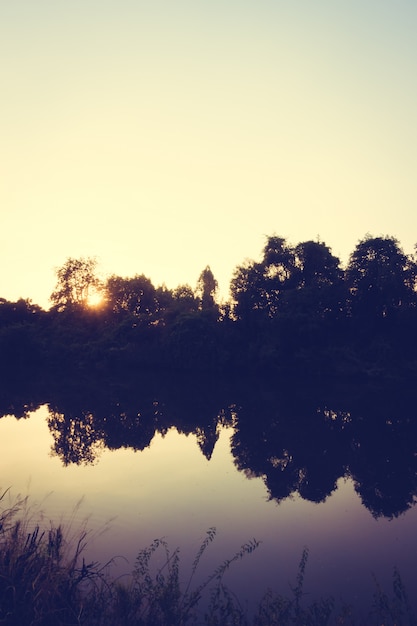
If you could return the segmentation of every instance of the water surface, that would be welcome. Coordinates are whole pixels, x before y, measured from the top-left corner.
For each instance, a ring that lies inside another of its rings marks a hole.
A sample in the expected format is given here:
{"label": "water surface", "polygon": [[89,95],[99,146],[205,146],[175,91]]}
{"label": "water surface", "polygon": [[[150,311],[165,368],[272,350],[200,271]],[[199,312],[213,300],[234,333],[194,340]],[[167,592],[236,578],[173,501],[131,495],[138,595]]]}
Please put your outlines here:
{"label": "water surface", "polygon": [[1,487],[11,488],[10,495],[29,494],[31,504],[38,503],[46,520],[63,521],[74,536],[85,519],[90,532],[86,556],[102,563],[119,556],[110,570],[115,576],[131,572],[137,552],[157,537],[164,537],[172,548],[180,546],[184,580],[208,528],[215,526],[218,534],[201,562],[199,577],[204,577],[253,537],[262,542],[258,549],[233,566],[225,580],[244,602],[254,603],[268,587],[281,594],[289,594],[304,547],[309,547],[309,557],[304,588],[307,600],[330,594],[354,604],[360,611],[369,606],[376,579],[386,591],[391,589],[393,567],[398,567],[411,597],[416,590],[415,576],[417,549],[415,495],[417,438],[415,433],[413,407],[403,399],[385,398],[377,406],[374,390],[347,395],[288,394],[248,389],[239,396],[204,399],[200,390],[187,401],[175,385],[176,394],[158,397],[156,390],[124,395],[104,390],[100,396],[58,395],[36,408],[26,403],[0,420]]}

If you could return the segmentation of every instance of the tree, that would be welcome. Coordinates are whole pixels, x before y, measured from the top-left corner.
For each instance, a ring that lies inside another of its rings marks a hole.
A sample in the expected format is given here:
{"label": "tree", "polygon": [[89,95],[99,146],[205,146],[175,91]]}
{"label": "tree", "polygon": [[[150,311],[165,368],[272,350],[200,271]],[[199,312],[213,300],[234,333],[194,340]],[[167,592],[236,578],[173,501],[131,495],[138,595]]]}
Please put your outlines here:
{"label": "tree", "polygon": [[267,238],[263,251],[263,257],[260,262],[248,261],[243,265],[236,268],[231,283],[231,293],[235,303],[235,313],[239,319],[255,318],[266,319],[275,317],[279,308],[284,292],[295,285],[296,273],[294,250],[287,244],[285,239],[274,235]]}
{"label": "tree", "polygon": [[3,298],[0,298],[0,326],[4,326],[9,325],[28,322],[33,322],[38,320],[45,313],[40,306],[35,304],[29,299],[20,298],[17,302],[10,302]]}
{"label": "tree", "polygon": [[295,272],[295,260],[294,249],[288,245],[285,239],[278,236],[275,235],[267,237],[265,245],[263,249],[263,255],[262,264],[264,268],[265,276],[277,283],[276,288],[280,287],[282,288],[292,284]]}
{"label": "tree", "polygon": [[322,242],[308,241],[297,244],[295,248],[295,266],[293,288],[286,291],[285,298],[285,314],[295,318],[300,315],[304,316],[306,320],[314,318],[339,317],[346,308],[346,290],[339,259],[333,255],[329,247]]}
{"label": "tree", "polygon": [[217,367],[219,360],[221,349],[218,340],[218,325],[211,315],[201,311],[179,314],[171,323],[170,331],[166,339],[165,348],[167,357],[171,365],[181,368],[189,368],[201,370]]}
{"label": "tree", "polygon": [[341,280],[343,275],[340,265],[340,260],[332,254],[331,249],[322,242],[311,241],[307,241],[297,245],[295,249],[295,264],[297,268],[297,282],[299,287],[305,287],[326,285],[333,284]]}
{"label": "tree", "polygon": [[212,310],[216,309],[215,296],[218,286],[217,280],[215,279],[213,274],[209,266],[207,266],[201,273],[198,280],[197,285],[197,293],[199,294],[201,303],[201,308],[204,312],[204,310]]}
{"label": "tree", "polygon": [[108,278],[105,289],[107,304],[111,311],[117,314],[130,314],[136,317],[149,318],[155,313],[157,307],[156,296],[156,291],[150,279],[142,274],[129,278],[124,278],[114,275]]}
{"label": "tree", "polygon": [[247,260],[243,265],[237,267],[234,271],[230,287],[231,294],[234,302],[234,313],[238,319],[246,320],[254,317],[257,313],[261,313],[267,309],[267,300],[265,292],[263,270],[262,264]]}
{"label": "tree", "polygon": [[67,310],[73,308],[86,308],[88,304],[88,300],[94,291],[99,291],[101,287],[100,281],[96,275],[97,261],[93,258],[89,258],[81,257],[77,259],[69,257],[61,268],[56,269],[57,281],[55,289],[51,295],[50,299],[55,309],[59,311]]}
{"label": "tree", "polygon": [[181,284],[176,287],[172,292],[173,300],[180,304],[180,308],[183,308],[184,312],[189,312],[197,310],[197,303],[196,298],[194,292],[192,288],[189,284]]}
{"label": "tree", "polygon": [[350,291],[352,315],[371,318],[391,317],[396,311],[406,308],[415,302],[415,270],[413,261],[404,254],[397,240],[393,237],[372,237],[368,236],[359,242],[351,255],[346,272],[346,277]]}

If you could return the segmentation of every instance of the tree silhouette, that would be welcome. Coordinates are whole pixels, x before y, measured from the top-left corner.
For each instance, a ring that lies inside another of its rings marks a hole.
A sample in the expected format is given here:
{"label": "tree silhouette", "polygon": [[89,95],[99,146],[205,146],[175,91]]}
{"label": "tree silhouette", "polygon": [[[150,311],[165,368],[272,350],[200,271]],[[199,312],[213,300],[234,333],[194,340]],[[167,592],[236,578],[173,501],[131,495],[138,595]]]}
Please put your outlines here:
{"label": "tree silhouette", "polygon": [[124,278],[114,275],[110,276],[106,283],[105,289],[107,305],[114,314],[130,314],[136,318],[149,319],[155,312],[157,308],[156,291],[150,279],[142,274],[129,278]]}
{"label": "tree silhouette", "polygon": [[56,269],[57,281],[55,289],[50,297],[53,307],[60,312],[67,309],[80,308],[84,308],[87,306],[89,297],[94,291],[100,289],[101,284],[96,274],[97,261],[93,258],[86,258],[82,257],[77,259],[69,257],[61,268]]}
{"label": "tree silhouette", "polygon": [[332,254],[331,250],[324,242],[307,241],[298,244],[295,248],[295,262],[298,273],[297,279],[298,287],[304,287],[319,286],[333,284],[341,280],[343,275],[340,265],[340,260]]}
{"label": "tree silhouette", "polygon": [[217,280],[215,279],[213,274],[209,266],[207,266],[201,273],[198,280],[197,285],[197,293],[199,294],[201,302],[201,307],[203,311],[208,310],[214,310],[216,307],[215,296],[218,286]]}
{"label": "tree silhouette", "polygon": [[250,261],[236,268],[231,283],[231,293],[235,303],[235,313],[237,317],[244,320],[253,319],[263,320],[275,317],[279,309],[283,293],[294,284],[296,273],[294,250],[287,244],[285,239],[274,235],[267,238],[263,251],[263,259],[259,262]]}
{"label": "tree silhouette", "polygon": [[350,258],[346,273],[347,282],[350,288],[351,298],[352,315],[367,318],[378,318],[391,316],[401,308],[405,308],[415,301],[415,267],[411,260],[403,253],[397,240],[393,237],[375,237],[368,236],[358,243]]}
{"label": "tree silhouette", "polygon": [[[84,368],[160,367],[222,371],[245,370],[322,376],[334,371],[340,375],[402,378],[413,375],[417,368],[417,266],[413,257],[403,253],[396,238],[367,236],[356,245],[345,271],[341,270],[340,261],[325,243],[311,240],[291,245],[282,237],[274,235],[266,237],[259,261],[248,260],[236,267],[230,286],[231,299],[219,306],[216,300],[217,282],[209,265],[200,273],[195,290],[187,283],[170,290],[164,285],[156,287],[143,273],[128,277],[111,275],[104,284],[97,278],[95,258],[68,258],[62,267],[56,269],[57,284],[50,298],[53,306],[45,312],[27,299],[12,303],[0,298],[0,349],[7,357],[0,368],[2,372],[15,371],[30,364]],[[104,296],[101,307],[93,307],[91,298],[97,290]]]}

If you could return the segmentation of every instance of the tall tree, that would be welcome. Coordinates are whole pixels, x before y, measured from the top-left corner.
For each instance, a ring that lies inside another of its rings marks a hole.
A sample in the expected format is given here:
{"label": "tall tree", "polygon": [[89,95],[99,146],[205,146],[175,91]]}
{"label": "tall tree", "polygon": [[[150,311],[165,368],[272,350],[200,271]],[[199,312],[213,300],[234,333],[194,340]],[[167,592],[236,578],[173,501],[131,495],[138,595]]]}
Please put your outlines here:
{"label": "tall tree", "polygon": [[56,286],[50,297],[53,307],[60,311],[73,308],[87,308],[89,296],[100,289],[101,284],[96,274],[97,260],[93,258],[87,257],[73,258],[69,257],[64,264],[64,265],[56,270],[57,282]]}
{"label": "tall tree", "polygon": [[215,296],[218,286],[217,280],[215,279],[212,271],[209,266],[207,266],[201,273],[198,280],[197,285],[197,293],[199,294],[201,303],[201,310],[214,310],[216,307]]}

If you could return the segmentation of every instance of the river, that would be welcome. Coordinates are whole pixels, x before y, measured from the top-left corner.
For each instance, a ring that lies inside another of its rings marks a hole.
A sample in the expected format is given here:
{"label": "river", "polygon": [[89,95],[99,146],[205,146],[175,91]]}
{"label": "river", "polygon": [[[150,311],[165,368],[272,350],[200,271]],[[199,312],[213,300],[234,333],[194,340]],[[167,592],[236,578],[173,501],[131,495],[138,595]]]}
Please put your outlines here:
{"label": "river", "polygon": [[3,501],[11,503],[18,494],[28,495],[29,514],[43,522],[63,523],[68,540],[73,543],[82,528],[88,529],[85,559],[112,564],[106,569],[111,576],[130,576],[138,551],[162,536],[172,550],[180,548],[181,577],[187,581],[193,560],[209,528],[216,527],[216,535],[201,560],[194,582],[200,582],[253,538],[261,543],[252,553],[232,564],[224,581],[250,611],[267,589],[290,596],[304,548],[309,550],[303,590],[307,601],[329,595],[353,605],[359,614],[366,615],[378,585],[391,594],[394,567],[398,569],[411,598],[416,595],[417,513],[415,505],[417,439],[413,413],[404,414],[411,405],[385,398],[377,407],[375,391],[357,393],[349,411],[349,394],[321,396],[296,394],[256,393],[246,388],[238,403],[228,403],[224,396],[210,407],[196,388],[190,407],[182,405],[180,388],[175,401],[157,400],[154,390],[144,404],[115,398],[107,391],[90,401],[75,399],[72,392],[50,402],[17,410],[19,417],[5,413],[0,420],[1,490],[10,489]]}

